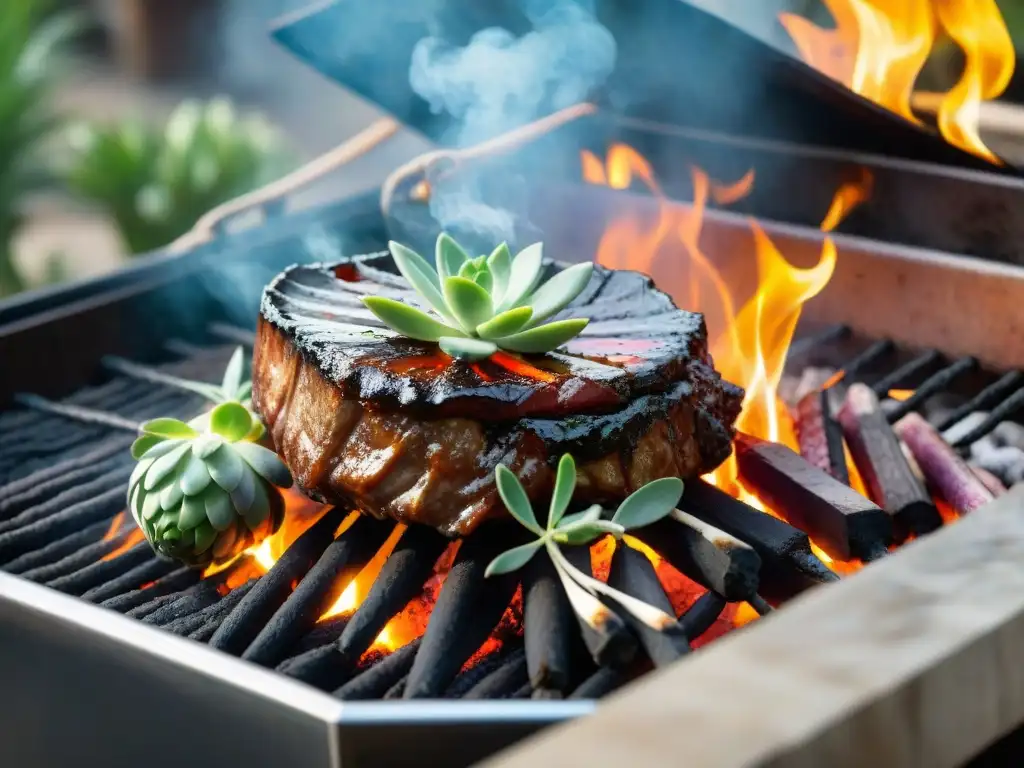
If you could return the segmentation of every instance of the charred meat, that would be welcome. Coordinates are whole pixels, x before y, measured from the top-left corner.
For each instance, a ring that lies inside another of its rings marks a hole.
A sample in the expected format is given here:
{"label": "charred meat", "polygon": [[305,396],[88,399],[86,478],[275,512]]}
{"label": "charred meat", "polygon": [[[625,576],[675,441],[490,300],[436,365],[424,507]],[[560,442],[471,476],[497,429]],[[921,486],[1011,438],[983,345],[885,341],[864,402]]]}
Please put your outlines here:
{"label": "charred meat", "polygon": [[466,535],[484,518],[504,511],[492,478],[499,462],[514,470],[533,499],[550,494],[557,458],[568,450],[578,459],[578,499],[614,503],[649,481],[665,476],[692,477],[712,470],[728,456],[743,393],[715,372],[708,352],[703,316],[680,310],[641,273],[596,268],[588,287],[561,315],[592,318],[584,332],[555,353],[522,357],[500,352],[476,364],[450,358],[432,344],[410,340],[385,329],[359,300],[367,294],[388,296],[427,310],[394,270],[389,254],[379,254],[339,264],[292,267],[276,278],[264,292],[254,358],[253,401],[300,486],[316,499],[353,505],[375,516],[430,525],[450,536]]}

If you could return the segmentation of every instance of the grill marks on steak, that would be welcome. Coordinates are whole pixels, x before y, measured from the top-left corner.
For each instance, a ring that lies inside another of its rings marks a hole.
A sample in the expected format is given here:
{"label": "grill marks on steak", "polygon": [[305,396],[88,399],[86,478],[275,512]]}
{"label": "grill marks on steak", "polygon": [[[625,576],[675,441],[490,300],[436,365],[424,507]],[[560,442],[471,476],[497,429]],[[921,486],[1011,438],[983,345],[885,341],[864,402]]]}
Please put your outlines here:
{"label": "grill marks on steak", "polygon": [[702,316],[680,310],[642,274],[596,268],[591,284],[562,315],[591,317],[587,330],[557,353],[524,358],[500,354],[474,365],[448,358],[434,346],[399,337],[383,327],[358,299],[365,294],[387,295],[425,309],[400,277],[388,271],[390,256],[374,256],[341,265],[292,267],[273,281],[264,294],[254,362],[254,402],[301,487],[322,501],[351,503],[371,514],[430,525],[449,535],[464,535],[501,506],[493,481],[494,467],[501,462],[517,473],[533,499],[548,495],[553,481],[552,463],[568,449],[579,464],[579,497],[613,503],[648,481],[669,475],[689,477],[711,470],[727,457],[743,391],[721,380],[710,364]]}

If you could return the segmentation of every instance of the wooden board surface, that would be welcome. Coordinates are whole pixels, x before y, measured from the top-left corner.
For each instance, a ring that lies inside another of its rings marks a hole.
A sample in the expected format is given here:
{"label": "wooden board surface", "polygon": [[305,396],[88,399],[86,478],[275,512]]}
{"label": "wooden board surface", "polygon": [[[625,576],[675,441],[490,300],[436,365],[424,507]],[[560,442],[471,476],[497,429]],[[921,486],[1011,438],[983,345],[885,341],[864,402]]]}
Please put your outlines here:
{"label": "wooden board surface", "polygon": [[754,623],[664,671],[645,677],[606,701],[592,716],[549,731],[484,764],[493,768],[535,768],[539,766],[644,766],[816,768],[955,767],[1024,721],[1024,487],[1019,487],[970,517],[910,545],[843,582],[813,590],[767,618]]}

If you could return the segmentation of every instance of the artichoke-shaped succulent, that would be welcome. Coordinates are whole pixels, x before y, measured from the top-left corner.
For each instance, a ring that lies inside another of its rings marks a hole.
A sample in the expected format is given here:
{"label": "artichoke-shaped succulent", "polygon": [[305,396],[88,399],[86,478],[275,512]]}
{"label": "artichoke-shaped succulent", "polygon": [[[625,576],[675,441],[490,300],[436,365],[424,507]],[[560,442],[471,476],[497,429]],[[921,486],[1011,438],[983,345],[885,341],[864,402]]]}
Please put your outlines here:
{"label": "artichoke-shaped succulent", "polygon": [[279,530],[286,509],[280,489],[292,486],[292,476],[278,455],[256,443],[265,429],[240,402],[225,402],[189,423],[165,417],[144,423],[131,450],[138,463],[129,481],[128,504],[134,518],[156,552],[194,566],[226,561]]}
{"label": "artichoke-shaped succulent", "polygon": [[388,243],[394,262],[402,275],[432,309],[436,317],[399,301],[383,297],[364,297],[363,302],[385,324],[398,333],[413,339],[437,343],[450,356],[471,360],[487,358],[499,349],[521,353],[541,353],[554,350],[580,333],[590,320],[583,318],[572,318],[546,323],[542,322],[559,312],[578,296],[590,280],[593,267],[591,263],[578,264],[564,269],[538,287],[543,273],[542,244],[538,243],[525,248],[513,258],[506,243],[499,246],[490,254],[472,258],[449,235],[442,233],[436,243],[436,269],[419,254],[396,242]]}

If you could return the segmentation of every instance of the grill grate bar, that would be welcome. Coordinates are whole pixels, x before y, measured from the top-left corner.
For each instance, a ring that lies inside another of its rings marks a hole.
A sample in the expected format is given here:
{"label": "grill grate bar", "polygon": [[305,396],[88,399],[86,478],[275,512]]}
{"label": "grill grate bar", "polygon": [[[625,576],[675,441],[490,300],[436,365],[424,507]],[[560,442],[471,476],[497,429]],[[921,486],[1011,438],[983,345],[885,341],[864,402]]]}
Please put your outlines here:
{"label": "grill grate bar", "polygon": [[941,432],[944,432],[974,412],[987,410],[1005,399],[1024,386],[1024,372],[1018,371],[1012,371],[1005,374],[995,382],[987,387],[936,424],[936,428]]}
{"label": "grill grate bar", "polygon": [[885,396],[889,390],[912,381],[923,372],[941,362],[943,356],[936,350],[929,350],[905,364],[881,379],[871,387],[879,398]]}
{"label": "grill grate bar", "polygon": [[[894,423],[907,414],[920,408],[926,400],[934,395],[944,391],[960,376],[978,369],[978,361],[972,357],[963,357],[930,377],[916,388],[913,395],[889,409],[886,414],[889,422]],[[875,394],[882,398],[888,391],[888,386],[883,392],[875,387]]]}
{"label": "grill grate bar", "polygon": [[226,341],[237,343],[250,348],[254,347],[255,341],[255,334],[253,331],[223,323],[211,323],[207,328],[210,333],[215,336]]}

